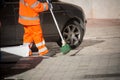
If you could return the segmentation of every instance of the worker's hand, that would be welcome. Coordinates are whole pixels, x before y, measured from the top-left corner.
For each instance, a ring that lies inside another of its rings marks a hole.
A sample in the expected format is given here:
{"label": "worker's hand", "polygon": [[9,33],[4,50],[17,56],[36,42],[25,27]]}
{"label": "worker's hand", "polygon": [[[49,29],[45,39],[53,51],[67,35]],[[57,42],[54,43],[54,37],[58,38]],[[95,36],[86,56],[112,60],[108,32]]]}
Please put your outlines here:
{"label": "worker's hand", "polygon": [[53,9],[53,7],[51,3],[48,4],[49,8],[49,9]]}

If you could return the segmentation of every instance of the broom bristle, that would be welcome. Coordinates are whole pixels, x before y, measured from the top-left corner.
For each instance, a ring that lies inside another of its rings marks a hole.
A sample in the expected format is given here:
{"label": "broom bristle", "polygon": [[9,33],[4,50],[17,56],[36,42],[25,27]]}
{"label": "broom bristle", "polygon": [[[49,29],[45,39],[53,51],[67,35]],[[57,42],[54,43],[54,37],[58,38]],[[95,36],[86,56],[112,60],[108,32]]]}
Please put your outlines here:
{"label": "broom bristle", "polygon": [[60,48],[60,50],[63,54],[67,54],[71,49],[71,47],[67,44],[66,44]]}

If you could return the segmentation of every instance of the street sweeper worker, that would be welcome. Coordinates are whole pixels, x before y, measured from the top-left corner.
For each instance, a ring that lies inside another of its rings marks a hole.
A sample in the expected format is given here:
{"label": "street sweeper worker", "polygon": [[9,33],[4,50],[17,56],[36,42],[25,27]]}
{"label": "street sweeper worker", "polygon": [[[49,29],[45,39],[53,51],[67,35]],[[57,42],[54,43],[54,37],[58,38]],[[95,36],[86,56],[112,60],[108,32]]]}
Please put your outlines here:
{"label": "street sweeper worker", "polygon": [[[32,46],[33,41],[38,49],[38,52],[39,56],[43,56],[47,54],[48,52],[48,50],[45,44],[45,40],[44,40],[42,31],[40,23],[39,15],[41,15],[38,13],[48,10],[50,7],[51,9],[50,4],[49,2],[49,4],[45,2],[41,2],[37,0],[20,0],[19,3],[19,17],[18,22],[23,25],[24,29],[23,41],[23,45],[28,46],[29,48],[33,47]],[[28,54],[29,54],[30,57],[32,54],[31,48]]]}

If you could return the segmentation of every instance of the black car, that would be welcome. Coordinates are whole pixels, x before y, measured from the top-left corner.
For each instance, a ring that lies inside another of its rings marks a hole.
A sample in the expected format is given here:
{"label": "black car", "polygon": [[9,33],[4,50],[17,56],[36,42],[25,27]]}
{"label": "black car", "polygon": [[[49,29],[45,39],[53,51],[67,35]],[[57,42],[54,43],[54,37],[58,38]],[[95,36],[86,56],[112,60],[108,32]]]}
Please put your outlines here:
{"label": "black car", "polygon": [[[78,6],[71,4],[66,3],[54,0],[52,1],[51,1],[53,5],[53,11],[58,22],[59,27],[66,42],[73,48],[75,48],[80,45],[83,39],[85,32],[86,20],[84,12],[82,8]],[[0,11],[0,19],[2,26],[0,28],[0,45],[1,47],[6,46],[21,45],[23,40],[23,35],[24,31],[23,30],[23,26],[18,23],[18,14],[19,4],[19,0],[1,0]],[[47,43],[49,41],[53,42],[57,42],[60,47],[61,45],[61,40],[54,22],[50,12],[49,10],[41,13],[40,14],[41,26],[42,26],[44,37]]]}

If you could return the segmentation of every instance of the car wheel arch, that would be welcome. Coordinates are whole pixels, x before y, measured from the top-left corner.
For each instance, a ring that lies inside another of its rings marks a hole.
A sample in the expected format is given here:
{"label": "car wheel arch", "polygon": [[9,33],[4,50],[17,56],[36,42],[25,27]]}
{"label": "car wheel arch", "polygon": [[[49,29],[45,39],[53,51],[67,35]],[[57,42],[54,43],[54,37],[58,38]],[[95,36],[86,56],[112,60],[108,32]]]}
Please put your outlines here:
{"label": "car wheel arch", "polygon": [[[67,21],[66,22],[63,28],[62,27],[62,32],[63,30],[66,26],[67,25],[72,21],[76,21],[80,24],[83,24],[84,20],[82,18],[75,17],[71,18]],[[84,32],[84,26],[81,27]]]}

